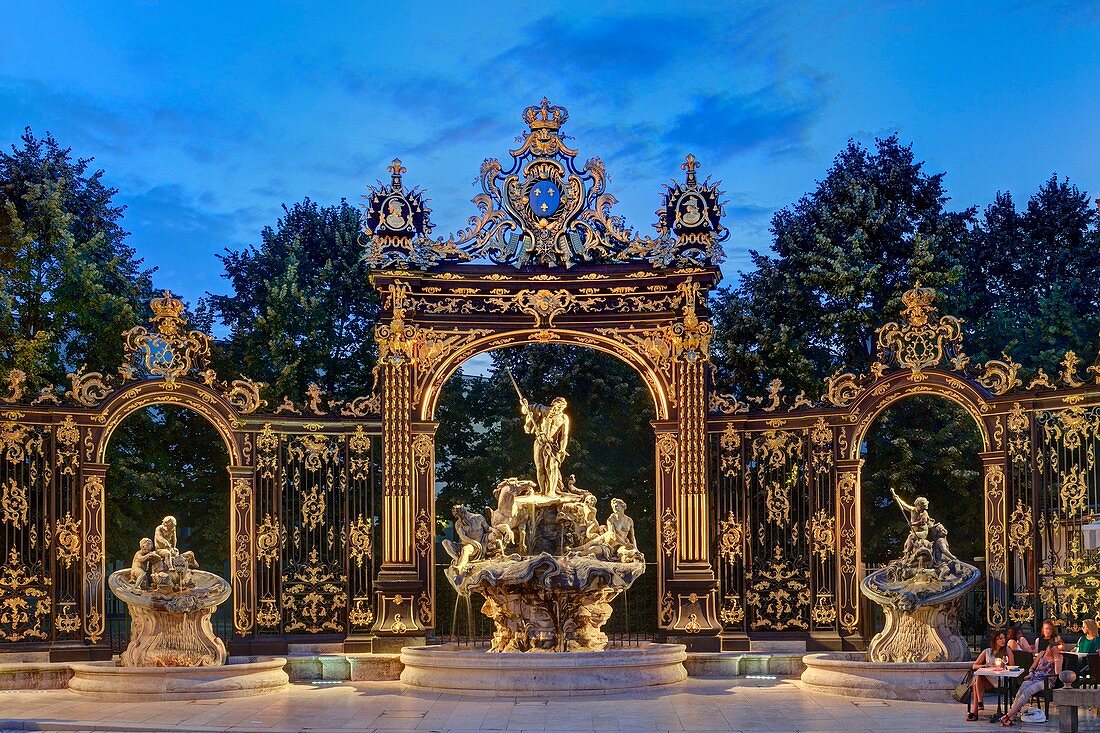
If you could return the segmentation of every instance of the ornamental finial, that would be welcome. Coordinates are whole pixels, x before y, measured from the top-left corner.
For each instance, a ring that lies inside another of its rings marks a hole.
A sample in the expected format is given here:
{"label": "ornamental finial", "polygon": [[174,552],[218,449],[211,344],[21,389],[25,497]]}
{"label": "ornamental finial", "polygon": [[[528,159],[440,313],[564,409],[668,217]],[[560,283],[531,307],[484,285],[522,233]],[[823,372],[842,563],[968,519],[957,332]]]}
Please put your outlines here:
{"label": "ornamental finial", "polygon": [[684,163],[679,167],[683,170],[687,172],[686,187],[693,188],[697,188],[696,169],[700,166],[693,154],[689,153],[686,157]]}
{"label": "ornamental finial", "polygon": [[394,158],[391,164],[386,170],[391,173],[392,179],[392,185],[394,189],[398,191],[402,190],[402,185],[401,176],[408,171],[402,164],[399,158]]}

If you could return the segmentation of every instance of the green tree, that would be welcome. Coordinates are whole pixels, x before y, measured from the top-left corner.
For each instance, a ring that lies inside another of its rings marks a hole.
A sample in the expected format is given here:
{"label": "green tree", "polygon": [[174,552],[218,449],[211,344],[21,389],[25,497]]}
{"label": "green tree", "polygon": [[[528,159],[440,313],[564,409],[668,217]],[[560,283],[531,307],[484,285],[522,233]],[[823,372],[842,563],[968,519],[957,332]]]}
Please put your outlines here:
{"label": "green tree", "polygon": [[207,317],[229,326],[229,337],[221,344],[222,360],[228,368],[269,384],[269,395],[301,400],[309,383],[317,382],[330,398],[346,399],[370,393],[375,353],[373,330],[380,302],[371,284],[357,239],[360,229],[360,213],[345,201],[333,206],[321,206],[307,198],[285,210],[275,227],[265,227],[260,234],[260,244],[220,255],[232,292],[228,295],[210,295],[203,306]]}
{"label": "green tree", "polygon": [[1052,175],[1029,200],[1024,211],[1018,210],[1010,193],[998,193],[974,226],[973,243],[962,263],[964,273],[958,288],[967,328],[967,349],[977,361],[999,357],[1003,349],[1028,368],[1043,368],[1052,375],[1066,350],[1074,350],[1087,361],[1096,352],[1100,315],[1100,232],[1097,227],[1098,217],[1086,195],[1068,181]]}
{"label": "green tree", "polygon": [[121,333],[144,319],[151,292],[151,270],[143,269],[121,225],[123,207],[113,203],[117,190],[103,184],[103,170],[90,170],[91,159],[76,159],[49,134],[40,139],[28,128],[10,152],[0,152],[0,368],[24,370],[33,386],[63,384],[67,373],[86,363],[89,369],[113,373],[122,355]]}
{"label": "green tree", "polygon": [[229,499],[228,455],[224,444],[214,428],[204,417],[187,409],[164,405],[144,409],[127,417],[114,432],[108,445],[107,460],[110,466],[107,477],[109,510],[106,514],[106,545],[108,561],[128,563],[141,537],[149,537],[165,514],[174,514],[179,524],[179,543],[183,549],[193,549],[204,568],[220,574],[229,559],[228,503]]}
{"label": "green tree", "polygon": [[948,212],[942,173],[927,174],[911,149],[893,136],[877,141],[873,152],[850,141],[813,192],[775,214],[772,222],[773,254],[750,253],[756,269],[742,276],[739,287],[718,292],[713,306],[717,332],[714,343],[716,376],[720,385],[744,394],[759,393],[772,378],[780,377],[788,389],[818,396],[823,379],[842,366],[864,371],[873,359],[872,343],[875,327],[900,312],[900,295],[917,280],[940,289],[959,278],[958,260],[966,245],[972,211]]}
{"label": "green tree", "polygon": [[[713,307],[716,329],[713,358],[719,386],[745,394],[758,394],[774,376],[783,380],[789,395],[801,389],[814,398],[822,393],[823,379],[841,367],[865,373],[875,358],[874,335],[877,327],[900,314],[902,293],[916,282],[935,287],[947,296],[938,304],[946,313],[956,309],[953,286],[962,276],[962,263],[972,245],[973,210],[950,211],[942,173],[928,174],[910,147],[893,136],[876,142],[873,151],[850,141],[813,191],[774,215],[772,254],[751,253],[756,269],[742,277],[739,287],[718,293]],[[890,488],[928,497],[934,510],[955,512],[951,518],[954,546],[974,557],[969,535],[981,525],[981,489],[976,457],[982,446],[974,424],[963,410],[941,400],[907,400],[884,412],[871,427],[862,446],[867,462],[863,470],[863,545],[867,562],[882,562],[897,554],[906,530],[890,497]]]}

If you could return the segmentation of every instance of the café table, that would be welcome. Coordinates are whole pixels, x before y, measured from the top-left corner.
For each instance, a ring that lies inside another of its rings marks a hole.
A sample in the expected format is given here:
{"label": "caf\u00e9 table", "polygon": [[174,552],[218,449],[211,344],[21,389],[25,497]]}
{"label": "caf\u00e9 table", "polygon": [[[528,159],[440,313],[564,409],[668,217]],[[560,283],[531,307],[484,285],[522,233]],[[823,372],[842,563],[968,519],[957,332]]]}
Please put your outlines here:
{"label": "caf\u00e9 table", "polygon": [[974,670],[974,675],[997,679],[998,698],[997,713],[990,718],[991,723],[1004,715],[1011,705],[1007,680],[1017,678],[1025,674],[1025,670],[1021,667],[994,666],[990,665]]}

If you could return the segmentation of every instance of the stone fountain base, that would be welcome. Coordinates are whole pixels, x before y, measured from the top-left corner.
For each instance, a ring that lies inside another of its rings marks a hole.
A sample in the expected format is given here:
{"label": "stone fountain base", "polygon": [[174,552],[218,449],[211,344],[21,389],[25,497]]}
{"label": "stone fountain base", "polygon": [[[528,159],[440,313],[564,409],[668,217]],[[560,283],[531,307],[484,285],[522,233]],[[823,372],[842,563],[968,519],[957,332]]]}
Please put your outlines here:
{"label": "stone fountain base", "polygon": [[865,661],[861,652],[811,654],[802,658],[806,667],[801,676],[802,686],[814,691],[840,695],[870,698],[938,702],[951,702],[950,694],[971,666],[970,661],[906,663]]}
{"label": "stone fountain base", "polygon": [[283,658],[259,657],[233,657],[226,665],[199,667],[121,667],[112,662],[70,663],[72,674],[67,686],[72,691],[100,699],[112,701],[166,701],[235,698],[275,692],[285,688],[290,681],[284,669],[287,660]]}
{"label": "stone fountain base", "polygon": [[448,646],[407,647],[400,654],[404,667],[400,680],[408,686],[443,691],[460,691],[466,695],[497,695],[520,696],[550,693],[591,694],[678,683],[688,678],[684,663],[687,656],[685,645],[648,643],[637,647],[615,648],[597,652],[546,653],[488,653],[482,650],[458,649]]}

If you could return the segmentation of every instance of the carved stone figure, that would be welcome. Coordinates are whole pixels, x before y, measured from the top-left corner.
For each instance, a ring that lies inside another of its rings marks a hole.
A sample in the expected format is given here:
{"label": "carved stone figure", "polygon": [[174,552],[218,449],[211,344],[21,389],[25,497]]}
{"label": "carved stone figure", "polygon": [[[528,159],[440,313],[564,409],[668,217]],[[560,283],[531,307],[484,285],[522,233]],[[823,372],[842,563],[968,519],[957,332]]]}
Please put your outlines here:
{"label": "carved stone figure", "polygon": [[957,611],[962,598],[980,579],[979,569],[961,561],[950,552],[945,526],[930,517],[926,498],[919,497],[910,505],[891,490],[911,529],[901,557],[883,568],[868,574],[861,583],[861,591],[884,608],[886,619],[885,628],[872,639],[867,652],[868,662],[919,662],[964,661],[970,658],[967,642],[957,634]]}
{"label": "carved stone figure", "polygon": [[524,431],[535,436],[533,451],[537,482],[540,492],[551,497],[557,496],[563,488],[560,466],[567,455],[570,425],[569,417],[564,413],[567,405],[565,398],[555,397],[549,406],[529,403],[525,398],[521,402],[521,411],[525,419]]}
{"label": "carved stone figure", "polygon": [[497,507],[486,509],[487,519],[462,505],[454,507],[456,541],[444,541],[444,548],[453,559],[445,574],[460,595],[480,594],[486,598],[481,610],[494,621],[495,631],[490,652],[551,652],[604,650],[609,640],[601,629],[612,613],[611,602],[645,571],[644,559],[637,547],[633,521],[626,513],[626,502],[614,498],[611,513],[603,527],[597,521],[597,497],[577,486],[575,477],[570,474],[567,487],[562,486],[560,467],[568,440],[568,418],[564,413],[565,401],[557,397],[549,407],[529,404],[521,395],[526,431],[535,434],[535,459],[538,482],[507,477],[496,486]]}
{"label": "carved stone figure", "polygon": [[193,551],[180,552],[176,544],[176,521],[168,515],[156,529],[153,539],[143,537],[129,567],[115,572],[109,578],[110,589],[127,604],[131,619],[131,641],[121,656],[122,667],[215,666],[225,664],[227,656],[224,642],[213,634],[211,618],[217,606],[227,600],[231,592],[229,584],[218,576],[199,569]]}

